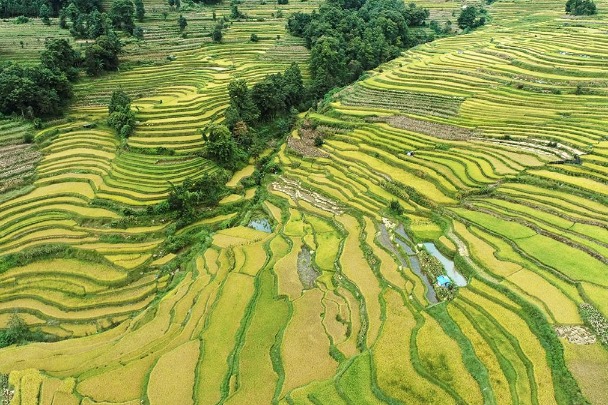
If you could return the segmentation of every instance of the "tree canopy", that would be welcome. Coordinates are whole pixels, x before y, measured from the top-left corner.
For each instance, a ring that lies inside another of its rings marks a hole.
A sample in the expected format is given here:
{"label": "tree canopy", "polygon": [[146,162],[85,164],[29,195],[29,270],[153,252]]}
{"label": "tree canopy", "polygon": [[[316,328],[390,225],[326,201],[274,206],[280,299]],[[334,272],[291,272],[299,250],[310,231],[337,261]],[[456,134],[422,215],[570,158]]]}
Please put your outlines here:
{"label": "tree canopy", "polygon": [[294,35],[305,39],[307,47],[311,49],[310,69],[313,83],[312,92],[317,98],[333,87],[344,85],[357,79],[364,70],[371,69],[399,55],[401,50],[426,40],[421,32],[415,35],[408,27],[422,26],[429,15],[428,10],[418,7],[413,3],[407,6],[401,0],[330,0],[319,8],[318,12],[293,14],[288,21],[288,30]]}
{"label": "tree canopy", "polygon": [[483,8],[479,8],[473,5],[466,5],[461,11],[457,20],[458,25],[461,29],[466,30],[470,30],[476,28],[485,24],[486,20],[485,15],[485,11]]}
{"label": "tree canopy", "polygon": [[0,65],[0,114],[18,114],[26,118],[59,116],[72,97],[72,86],[65,74],[42,65],[34,66],[24,66],[8,62]]}
{"label": "tree canopy", "polygon": [[135,11],[135,7],[133,3],[129,0],[114,0],[111,7],[109,14],[111,20],[114,28],[123,30],[128,33],[132,34],[135,26],[134,21]]}
{"label": "tree canopy", "polygon": [[72,81],[76,80],[78,76],[78,67],[81,62],[81,57],[80,53],[74,50],[66,39],[48,39],[45,44],[45,49],[41,54],[41,61],[42,65],[52,70],[65,74],[68,79]]}
{"label": "tree canopy", "polygon": [[593,15],[597,13],[597,8],[595,4],[592,0],[567,0],[565,7],[565,11],[570,14],[575,15]]}
{"label": "tree canopy", "polygon": [[130,136],[134,129],[135,123],[135,115],[131,108],[131,98],[122,90],[115,90],[112,94],[108,107],[109,116],[108,119],[108,124],[115,129],[118,135],[123,138]]}
{"label": "tree canopy", "polygon": [[206,139],[205,149],[207,157],[215,162],[222,167],[229,169],[234,169],[244,162],[246,155],[239,147],[228,128],[224,125],[210,124],[203,135]]}
{"label": "tree canopy", "polygon": [[104,71],[114,71],[118,69],[119,63],[118,54],[121,52],[122,46],[117,36],[112,31],[107,35],[103,35],[97,38],[95,43],[86,48],[85,53],[84,61],[83,63],[87,74],[91,76],[96,76],[100,74]]}

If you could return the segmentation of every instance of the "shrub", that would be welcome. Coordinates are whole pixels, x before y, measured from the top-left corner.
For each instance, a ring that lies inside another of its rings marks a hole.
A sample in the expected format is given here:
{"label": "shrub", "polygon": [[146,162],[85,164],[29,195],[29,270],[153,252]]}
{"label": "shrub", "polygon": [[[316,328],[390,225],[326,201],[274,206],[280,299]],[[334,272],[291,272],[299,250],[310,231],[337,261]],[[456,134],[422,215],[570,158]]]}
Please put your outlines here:
{"label": "shrub", "polygon": [[598,12],[595,3],[591,0],[567,0],[565,7],[565,12],[574,15],[594,15]]}
{"label": "shrub", "polygon": [[30,144],[34,142],[34,134],[31,132],[26,132],[23,137],[24,144],[25,143]]}
{"label": "shrub", "polygon": [[472,5],[467,5],[462,9],[457,21],[459,27],[464,30],[470,30],[478,27],[484,25],[486,21],[484,16],[481,15],[485,13],[485,10],[482,8],[478,8]]}
{"label": "shrub", "polygon": [[22,15],[20,16],[18,16],[14,21],[15,24],[21,24],[28,23],[30,19]]}
{"label": "shrub", "polygon": [[583,320],[595,333],[602,344],[608,346],[608,320],[596,309],[591,305],[586,303],[580,304],[580,310],[581,316]]}
{"label": "shrub", "polygon": [[17,314],[13,314],[5,330],[0,331],[0,348],[9,346],[15,344],[19,345],[34,341],[41,341],[44,339],[44,335],[38,331],[31,331],[22,319]]}
{"label": "shrub", "polygon": [[398,200],[392,200],[389,205],[390,210],[394,213],[398,215],[399,215],[403,214],[404,210]]}

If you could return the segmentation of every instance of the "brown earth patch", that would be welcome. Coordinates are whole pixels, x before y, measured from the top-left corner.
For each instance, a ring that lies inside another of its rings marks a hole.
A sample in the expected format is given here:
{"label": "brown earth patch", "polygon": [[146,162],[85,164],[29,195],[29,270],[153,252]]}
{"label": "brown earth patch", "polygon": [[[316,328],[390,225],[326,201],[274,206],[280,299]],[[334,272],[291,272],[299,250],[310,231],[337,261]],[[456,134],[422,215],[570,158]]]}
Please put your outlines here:
{"label": "brown earth patch", "polygon": [[562,325],[557,327],[556,325],[555,330],[558,336],[558,337],[567,339],[569,343],[580,345],[587,345],[596,343],[597,340],[595,335],[590,332],[586,327],[579,325]]}

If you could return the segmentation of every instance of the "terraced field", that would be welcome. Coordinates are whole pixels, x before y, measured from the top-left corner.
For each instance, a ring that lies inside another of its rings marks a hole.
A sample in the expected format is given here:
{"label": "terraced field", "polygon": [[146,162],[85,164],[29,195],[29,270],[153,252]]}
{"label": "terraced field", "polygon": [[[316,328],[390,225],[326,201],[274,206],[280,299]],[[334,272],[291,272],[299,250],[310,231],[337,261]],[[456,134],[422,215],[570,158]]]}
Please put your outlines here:
{"label": "terraced field", "polygon": [[[128,213],[165,200],[169,186],[216,169],[194,153],[201,148],[200,127],[222,119],[228,81],[237,76],[253,81],[307,56],[302,44],[285,33],[283,19],[232,23],[221,45],[207,42],[203,32],[212,26],[208,9],[189,17],[189,37],[169,45],[160,3],[149,22],[149,49],[157,48],[159,61],[170,52],[176,59],[159,65],[147,65],[78,85],[78,101],[68,120],[37,132],[42,149],[32,185],[0,200],[0,322],[6,323],[16,308],[27,323],[66,340],[1,349],[0,372],[10,374],[15,403],[74,404],[303,403],[369,403],[606,404],[608,353],[582,318],[579,305],[587,302],[608,318],[608,153],[605,57],[608,41],[605,37],[607,3],[598,1],[599,15],[591,18],[565,18],[561,1],[498,1],[489,6],[492,23],[472,33],[445,38],[412,49],[304,114],[291,136],[296,140],[306,131],[313,131],[324,139],[320,152],[309,157],[285,143],[273,157],[283,170],[257,190],[255,216],[268,222],[270,233],[247,228],[253,213],[241,211],[255,190],[243,190],[238,181],[254,172],[252,166],[235,175],[228,184],[236,193],[224,199],[218,212],[177,232],[200,232],[201,241],[178,266],[166,246],[175,232],[174,223],[140,223]],[[138,126],[126,149],[100,122],[109,93],[119,85],[136,98]],[[437,301],[441,289],[424,275],[428,245],[430,241],[465,279],[450,301]],[[279,6],[244,2],[239,10],[267,18]],[[434,11],[442,19],[459,6],[450,2]],[[262,32],[270,38],[250,44],[251,32]],[[291,2],[285,13],[317,4]],[[176,151],[174,155],[156,154],[158,146]],[[402,216],[389,208],[393,200],[403,208]]]}

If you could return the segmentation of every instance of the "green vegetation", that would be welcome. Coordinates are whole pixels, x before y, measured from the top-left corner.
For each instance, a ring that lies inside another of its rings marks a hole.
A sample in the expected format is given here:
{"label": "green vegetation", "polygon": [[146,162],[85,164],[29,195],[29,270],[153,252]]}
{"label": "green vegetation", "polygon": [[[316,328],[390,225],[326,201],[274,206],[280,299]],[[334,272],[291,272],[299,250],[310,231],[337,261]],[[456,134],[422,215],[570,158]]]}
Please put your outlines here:
{"label": "green vegetation", "polygon": [[474,29],[485,24],[486,20],[485,13],[485,9],[477,7],[473,5],[465,5],[457,19],[458,26],[464,30],[469,30]]}
{"label": "green vegetation", "polygon": [[382,63],[394,58],[405,48],[413,46],[424,41],[425,37],[419,37],[407,28],[423,25],[429,14],[428,10],[417,7],[412,2],[408,7],[401,1],[386,0],[369,0],[348,2],[329,2],[321,7],[318,13],[310,14],[297,13],[288,19],[288,28],[291,33],[306,40],[307,47],[311,49],[310,70],[312,78],[311,93],[314,97],[320,97],[332,88],[342,86],[355,80],[366,70],[372,69]]}
{"label": "green vegetation", "polygon": [[115,90],[112,94],[108,108],[109,115],[108,119],[108,123],[116,132],[121,138],[128,138],[133,132],[135,125],[135,115],[131,108],[131,99],[123,90]]}
{"label": "green vegetation", "polygon": [[44,334],[39,331],[32,331],[22,319],[17,314],[13,314],[8,323],[6,329],[0,330],[0,348],[1,348],[13,345],[22,345],[30,342],[41,341],[45,338]]}
{"label": "green vegetation", "polygon": [[574,15],[595,15],[597,12],[597,8],[595,4],[592,0],[567,0],[565,8],[566,13]]}
{"label": "green vegetation", "polygon": [[[14,343],[0,350],[0,383],[17,404],[234,403],[580,404],[605,403],[605,328],[608,297],[607,262],[608,147],[606,133],[605,17],[565,19],[561,2],[486,2],[487,15],[478,3],[472,25],[454,33],[462,8],[459,2],[425,1],[412,6],[390,1],[206,2],[151,0],[130,6],[108,0],[50,2],[50,26],[35,15],[23,24],[0,20],[2,54],[24,69],[41,67],[71,83],[74,96],[62,118],[27,120],[20,111],[0,118],[0,333]],[[466,280],[460,278],[418,244],[431,241]],[[446,270],[459,288],[443,290],[432,284]],[[85,43],[98,13],[104,28]],[[79,42],[68,35],[79,19],[84,27]],[[493,21],[482,29],[470,29],[490,13]],[[129,35],[130,19],[122,20],[122,8],[137,24]],[[301,23],[301,37],[290,34],[294,22]],[[109,17],[115,3],[116,24]],[[181,31],[179,16],[188,22]]]}

